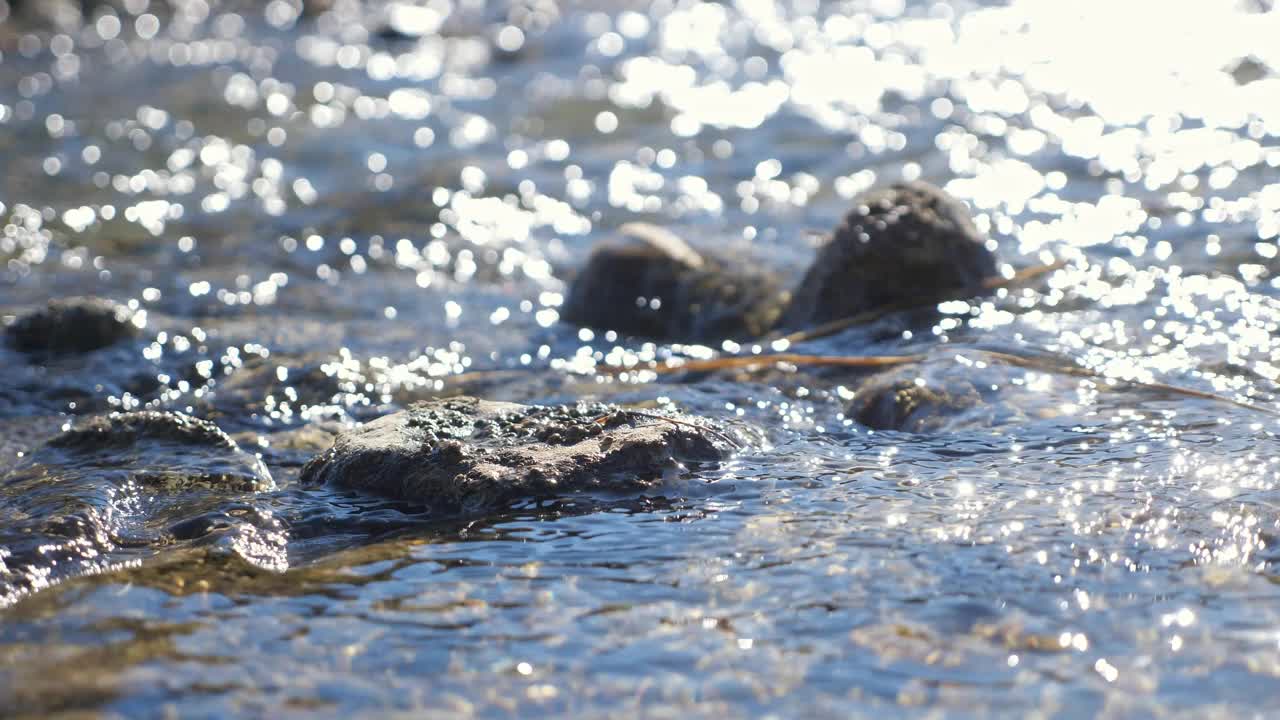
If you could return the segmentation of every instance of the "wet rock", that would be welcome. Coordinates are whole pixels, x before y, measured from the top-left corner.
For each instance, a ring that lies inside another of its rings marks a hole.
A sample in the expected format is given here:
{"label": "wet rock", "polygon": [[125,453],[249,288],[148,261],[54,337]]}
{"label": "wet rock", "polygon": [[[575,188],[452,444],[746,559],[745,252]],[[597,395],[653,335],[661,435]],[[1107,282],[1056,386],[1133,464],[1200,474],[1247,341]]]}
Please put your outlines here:
{"label": "wet rock", "polygon": [[427,504],[437,510],[474,512],[524,497],[541,497],[589,490],[634,490],[649,487],[684,468],[683,463],[713,462],[725,458],[725,447],[717,443],[718,433],[686,419],[651,416],[601,405],[566,407],[529,406],[464,397],[430,402],[378,419],[339,437],[330,450],[309,462],[300,476],[303,484],[329,484]]}
{"label": "wet rock", "polygon": [[996,274],[995,257],[976,228],[965,205],[938,188],[920,181],[891,186],[862,196],[820,252],[796,290],[784,324],[791,326],[805,326],[852,316],[888,306],[907,306],[932,303],[953,293],[957,295],[980,288],[984,280]]}
{"label": "wet rock", "polygon": [[778,319],[786,299],[776,279],[768,273],[747,268],[732,268],[727,262],[698,252],[673,233],[647,223],[630,223],[619,229],[619,238],[596,246],[587,263],[575,279],[561,315],[569,323],[646,337],[706,341],[761,335]]}
{"label": "wet rock", "polygon": [[[141,411],[92,417],[46,442],[45,450],[60,450],[80,466],[97,462],[129,473],[132,478],[174,487],[208,485],[231,491],[265,491],[275,488],[270,473],[257,457],[241,450],[232,438],[212,423],[175,412]],[[37,451],[36,460],[48,460],[47,454]],[[121,464],[122,459],[142,461],[135,464]]]}
{"label": "wet rock", "polygon": [[22,352],[85,353],[106,347],[137,335],[139,328],[134,322],[135,312],[126,307],[102,298],[85,297],[52,300],[44,307],[20,316],[6,328],[6,334],[11,345]]}
{"label": "wet rock", "polygon": [[302,467],[315,455],[326,450],[332,446],[335,439],[346,429],[342,423],[335,421],[316,420],[299,426],[267,433],[248,431],[236,434],[235,438],[242,447],[255,447],[260,451],[266,461],[274,467]]}
{"label": "wet rock", "polygon": [[0,480],[0,605],[16,594],[38,589],[68,575],[102,570],[125,560],[148,555],[180,539],[168,529],[206,515],[221,517],[245,516],[239,525],[228,521],[217,537],[202,536],[208,542],[221,541],[255,555],[283,552],[283,531],[270,513],[245,513],[228,504],[231,499],[275,488],[272,477],[259,458],[240,449],[233,440],[213,424],[177,413],[147,411],[96,416],[61,432],[30,453]]}
{"label": "wet rock", "polygon": [[619,239],[598,246],[574,281],[561,317],[570,323],[655,338],[704,342],[759,336],[776,327],[800,328],[880,309],[926,306],[947,298],[981,290],[984,282],[996,274],[995,257],[974,225],[964,204],[932,185],[913,181],[864,194],[821,250],[794,292],[782,292],[778,275],[699,253],[673,234],[652,225],[637,223],[622,227]]}

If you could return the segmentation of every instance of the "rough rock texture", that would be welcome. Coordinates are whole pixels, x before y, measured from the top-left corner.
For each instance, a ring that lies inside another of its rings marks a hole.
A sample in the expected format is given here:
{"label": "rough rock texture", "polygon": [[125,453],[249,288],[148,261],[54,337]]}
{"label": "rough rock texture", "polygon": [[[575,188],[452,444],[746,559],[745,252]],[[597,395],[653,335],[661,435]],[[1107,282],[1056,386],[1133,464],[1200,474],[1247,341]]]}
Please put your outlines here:
{"label": "rough rock texture", "polygon": [[598,405],[571,407],[528,406],[464,397],[425,403],[378,419],[339,437],[329,451],[313,459],[304,469],[300,480],[307,484],[330,484],[427,504],[439,510],[472,512],[519,498],[553,495],[582,490],[638,489],[652,485],[687,462],[711,462],[724,458],[725,451],[715,440],[717,433],[685,419],[668,419]]}
{"label": "rough rock texture", "polygon": [[679,237],[659,227],[644,223],[631,223],[619,228],[619,238],[598,245],[575,279],[561,314],[566,322],[639,336],[697,341],[711,341],[762,335],[776,322],[787,299],[774,276],[762,271],[732,267],[724,261],[697,252]]}
{"label": "rough rock texture", "polygon": [[795,292],[784,325],[800,327],[845,318],[882,307],[932,303],[947,295],[980,288],[982,281],[996,274],[995,258],[976,229],[964,204],[933,186],[919,181],[872,191],[859,199],[818,255]]}
{"label": "rough rock texture", "polygon": [[134,312],[126,307],[102,298],[85,297],[52,300],[44,307],[21,316],[5,329],[10,342],[16,349],[26,352],[84,353],[106,347],[122,340],[136,336],[139,329],[133,322]]}

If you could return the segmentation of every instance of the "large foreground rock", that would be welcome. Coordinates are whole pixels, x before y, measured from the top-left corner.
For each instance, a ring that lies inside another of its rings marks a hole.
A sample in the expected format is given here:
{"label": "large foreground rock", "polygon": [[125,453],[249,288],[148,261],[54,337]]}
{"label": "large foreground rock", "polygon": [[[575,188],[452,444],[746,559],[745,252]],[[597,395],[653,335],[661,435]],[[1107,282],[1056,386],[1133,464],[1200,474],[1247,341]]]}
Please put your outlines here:
{"label": "large foreground rock", "polygon": [[472,512],[519,498],[555,495],[584,490],[633,490],[652,486],[670,474],[681,472],[685,463],[712,462],[724,458],[728,448],[717,443],[721,435],[690,420],[647,415],[599,405],[568,407],[528,406],[463,397],[429,402],[383,417],[339,437],[330,450],[309,462],[300,477],[305,484],[329,484],[426,504],[438,510]]}
{"label": "large foreground rock", "polygon": [[804,326],[845,318],[885,307],[925,305],[981,289],[983,281],[996,275],[995,257],[976,228],[965,205],[939,188],[920,181],[890,186],[861,196],[819,253],[795,292],[784,323],[789,326]]}
{"label": "large foreground rock", "polygon": [[22,352],[84,353],[103,348],[138,334],[139,328],[134,322],[135,313],[129,308],[103,298],[83,297],[50,300],[45,306],[18,317],[6,330],[10,344]]}
{"label": "large foreground rock", "polygon": [[645,337],[703,341],[762,335],[778,320],[787,298],[774,274],[700,253],[671,232],[647,223],[630,223],[619,228],[618,236],[595,247],[586,265],[575,278],[561,314],[570,323]]}

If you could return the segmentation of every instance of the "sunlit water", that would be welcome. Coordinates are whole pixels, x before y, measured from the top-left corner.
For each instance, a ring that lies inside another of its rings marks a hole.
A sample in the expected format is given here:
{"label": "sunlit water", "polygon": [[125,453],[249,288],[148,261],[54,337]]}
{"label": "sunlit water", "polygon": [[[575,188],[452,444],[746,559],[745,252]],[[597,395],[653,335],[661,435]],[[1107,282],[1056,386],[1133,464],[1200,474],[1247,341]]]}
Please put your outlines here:
{"label": "sunlit water", "polygon": [[[15,315],[52,297],[96,293],[146,310],[143,339],[82,357],[39,363],[0,349],[0,467],[9,469],[74,414],[144,407],[182,409],[213,420],[266,460],[279,491],[165,505],[138,488],[110,498],[83,472],[71,487],[134,545],[115,543],[77,567],[19,566],[33,592],[11,592],[0,620],[0,715],[90,710],[131,717],[437,712],[440,716],[907,715],[929,707],[955,714],[1246,716],[1280,708],[1280,496],[1273,415],[1120,382],[1166,383],[1276,408],[1280,181],[1280,15],[1261,3],[1197,2],[829,3],[456,3],[312,6],[123,0],[115,10],[47,2],[54,19],[0,24],[1,314]],[[601,364],[754,349],[657,346],[558,323],[566,278],[616,225],[642,218],[794,278],[859,191],[916,176],[939,183],[970,203],[1009,272],[1058,258],[1070,265],[1033,287],[946,306],[936,325],[905,331],[890,321],[791,349],[821,354],[929,354],[908,376],[981,389],[991,411],[960,414],[928,434],[868,431],[842,414],[861,376],[830,371],[749,376],[596,376]],[[595,399],[671,406],[724,423],[748,445],[730,464],[637,498],[567,498],[523,505],[482,518],[427,517],[418,508],[294,485],[299,465],[324,443],[300,428],[357,422],[440,392],[528,401]],[[987,362],[980,350],[1022,352],[1090,368],[1115,381]],[[197,541],[157,545],[154,524],[192,518],[218,528]],[[21,518],[20,501],[5,494],[0,517]]]}

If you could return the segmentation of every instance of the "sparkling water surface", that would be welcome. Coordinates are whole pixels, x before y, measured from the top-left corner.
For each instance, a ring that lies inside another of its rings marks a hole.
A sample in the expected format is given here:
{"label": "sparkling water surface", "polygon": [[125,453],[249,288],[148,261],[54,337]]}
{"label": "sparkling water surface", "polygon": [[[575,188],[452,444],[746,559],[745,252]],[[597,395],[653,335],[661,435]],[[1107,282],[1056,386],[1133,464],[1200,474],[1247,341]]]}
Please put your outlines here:
{"label": "sparkling water surface", "polygon": [[[77,416],[117,409],[180,409],[210,419],[265,459],[280,489],[172,506],[137,488],[87,499],[110,532],[136,540],[62,566],[20,561],[6,548],[35,509],[0,492],[0,573],[25,578],[0,592],[0,715],[525,717],[1267,716],[1280,706],[1280,470],[1276,462],[1280,195],[1280,14],[1258,0],[933,2],[528,2],[236,3],[207,0],[10,3],[0,40],[0,316],[13,317],[53,297],[100,294],[145,311],[140,339],[86,355],[37,361],[0,348],[0,470],[12,474],[37,444]],[[934,324],[907,329],[890,319],[798,345],[661,345],[559,322],[568,277],[619,224],[646,219],[712,249],[795,279],[860,191],[919,177],[964,198],[997,247],[1004,274],[1058,260],[1066,266],[1031,285],[943,304]],[[635,496],[573,496],[523,504],[481,517],[435,517],[417,507],[295,484],[299,469],[334,430],[437,395],[461,392],[531,403],[594,399],[676,409],[722,423],[745,445],[728,464]],[[926,433],[871,431],[844,414],[866,372],[786,367],[770,372],[612,375],[604,366],[784,349],[820,355],[925,354],[903,373],[923,384],[970,383],[990,400]],[[154,528],[182,516],[216,528],[195,541],[157,541]],[[1031,368],[998,362],[991,350],[1045,359]]]}

